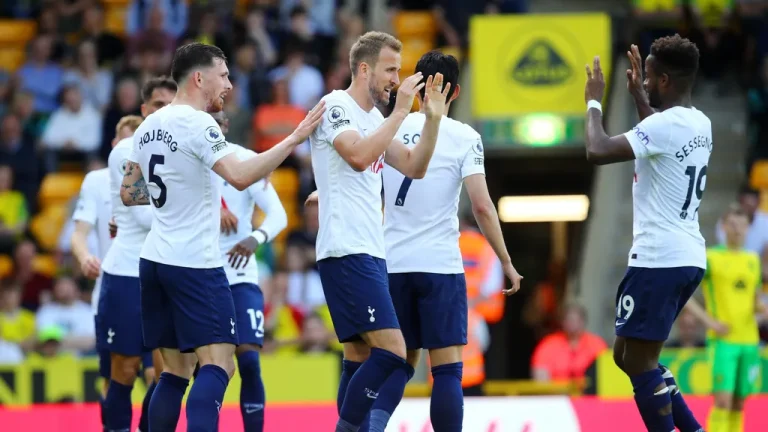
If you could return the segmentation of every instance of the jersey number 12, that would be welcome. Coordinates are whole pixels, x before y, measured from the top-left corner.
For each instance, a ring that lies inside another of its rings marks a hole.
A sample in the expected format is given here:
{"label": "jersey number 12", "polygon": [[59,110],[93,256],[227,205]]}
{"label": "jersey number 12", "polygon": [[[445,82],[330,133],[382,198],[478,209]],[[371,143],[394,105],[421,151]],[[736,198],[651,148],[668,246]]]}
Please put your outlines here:
{"label": "jersey number 12", "polygon": [[[685,202],[684,203],[680,213],[680,218],[684,220],[688,218],[688,210],[691,204],[695,187],[696,199],[700,202],[703,195],[705,185],[704,178],[706,177],[707,169],[707,165],[705,165],[697,172],[697,166],[688,166],[685,171],[685,175],[688,176],[688,185]],[[697,206],[693,214],[694,220],[696,214],[699,210],[699,206]]]}
{"label": "jersey number 12", "polygon": [[164,163],[164,155],[152,154],[149,163],[149,182],[156,184],[160,191],[158,198],[155,198],[150,195],[153,205],[157,208],[162,208],[166,201],[167,189],[159,175],[154,174],[156,164],[163,165]]}

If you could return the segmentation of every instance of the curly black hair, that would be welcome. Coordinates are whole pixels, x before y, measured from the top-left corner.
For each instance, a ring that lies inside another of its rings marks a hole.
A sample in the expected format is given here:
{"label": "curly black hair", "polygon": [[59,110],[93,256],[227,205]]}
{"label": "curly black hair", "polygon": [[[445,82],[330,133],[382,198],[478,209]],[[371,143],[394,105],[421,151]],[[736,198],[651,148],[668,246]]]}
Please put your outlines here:
{"label": "curly black hair", "polygon": [[700,53],[696,44],[676,33],[674,36],[663,37],[655,40],[651,46],[651,54],[654,59],[655,70],[658,75],[667,74],[674,85],[681,90],[685,90],[690,89],[692,85],[698,70]]}

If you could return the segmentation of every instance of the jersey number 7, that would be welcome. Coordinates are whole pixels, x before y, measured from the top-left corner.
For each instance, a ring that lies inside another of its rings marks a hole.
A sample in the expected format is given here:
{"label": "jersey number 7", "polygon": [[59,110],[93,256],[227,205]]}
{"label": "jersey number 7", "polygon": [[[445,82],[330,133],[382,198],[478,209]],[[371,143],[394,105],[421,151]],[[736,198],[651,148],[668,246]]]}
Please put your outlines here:
{"label": "jersey number 7", "polygon": [[157,164],[162,165],[164,164],[164,155],[152,154],[149,163],[149,182],[154,183],[160,190],[160,194],[158,198],[155,198],[150,195],[153,205],[157,208],[162,208],[166,201],[167,189],[160,177],[154,173],[155,167]]}
{"label": "jersey number 7", "polygon": [[[686,196],[686,198],[680,213],[680,218],[684,220],[688,218],[688,210],[691,203],[694,189],[694,185],[697,200],[701,201],[703,195],[705,184],[703,186],[703,180],[707,172],[707,165],[704,165],[699,171],[697,176],[697,171],[696,166],[688,166],[685,171],[685,175],[688,176],[689,181]],[[694,218],[699,209],[698,205],[694,212]]]}

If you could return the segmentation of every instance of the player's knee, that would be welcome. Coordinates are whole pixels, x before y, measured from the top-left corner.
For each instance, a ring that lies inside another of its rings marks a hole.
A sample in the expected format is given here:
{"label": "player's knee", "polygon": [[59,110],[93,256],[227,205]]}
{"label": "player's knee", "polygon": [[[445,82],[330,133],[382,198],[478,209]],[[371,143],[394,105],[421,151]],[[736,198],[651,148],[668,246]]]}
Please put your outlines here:
{"label": "player's knee", "polygon": [[432,349],[429,351],[430,359],[430,363],[432,367],[441,366],[447,364],[453,364],[462,362],[463,345],[459,345],[444,348]]}
{"label": "player's knee", "polygon": [[[714,394],[714,406],[720,409],[727,410],[735,409],[735,399],[731,393],[718,392]],[[743,407],[743,401],[742,403],[742,409]]]}
{"label": "player's knee", "polygon": [[399,329],[383,329],[366,333],[363,337],[367,344],[372,348],[379,348],[390,352],[404,359],[407,357],[405,342],[402,333]]}
{"label": "player's knee", "polygon": [[155,368],[153,367],[148,367],[144,369],[144,377],[146,385],[149,386],[154,380],[155,382],[157,377],[156,375]]}
{"label": "player's knee", "polygon": [[248,352],[260,352],[262,348],[258,345],[254,344],[243,344],[236,347],[235,354],[238,356]]}
{"label": "player's knee", "polygon": [[140,357],[131,357],[113,354],[112,358],[111,373],[111,379],[123,385],[133,385],[134,382],[138,374],[140,363]]}
{"label": "player's knee", "polygon": [[368,359],[370,355],[370,346],[362,341],[356,341],[354,342],[347,342],[343,344],[343,353],[344,359],[354,362],[361,363]]}
{"label": "player's knee", "polygon": [[408,364],[415,368],[418,364],[420,360],[421,354],[421,350],[419,349],[415,349],[417,350],[407,350],[407,353],[406,360]]}
{"label": "player's knee", "polygon": [[235,369],[234,355],[235,353],[235,346],[230,344],[214,344],[208,346],[197,348],[196,353],[201,367],[202,366],[210,364],[218,366],[225,370],[230,378],[234,375]]}

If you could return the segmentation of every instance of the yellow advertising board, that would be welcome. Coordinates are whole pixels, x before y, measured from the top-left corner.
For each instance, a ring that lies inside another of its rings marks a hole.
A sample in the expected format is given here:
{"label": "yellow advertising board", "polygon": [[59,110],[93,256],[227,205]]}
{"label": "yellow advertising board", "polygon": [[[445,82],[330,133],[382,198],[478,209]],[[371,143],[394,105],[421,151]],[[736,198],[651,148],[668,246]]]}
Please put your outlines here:
{"label": "yellow advertising board", "polygon": [[[17,366],[0,365],[0,406],[22,406],[34,403],[49,403],[69,401],[98,401],[101,379],[98,375],[98,359],[94,358],[79,359],[69,356],[62,356],[52,359],[32,358]],[[308,355],[277,355],[262,355],[261,360],[262,374],[267,397],[270,402],[326,402],[335,400],[338,387],[340,368],[340,356],[332,354]],[[224,403],[238,403],[241,382],[237,372],[228,385]],[[136,405],[141,403],[146,390],[143,380],[137,380],[132,395],[132,400]]]}
{"label": "yellow advertising board", "polygon": [[[710,395],[712,388],[712,374],[707,349],[666,349],[661,353],[660,362],[670,368],[680,389],[684,394],[697,395]],[[632,386],[628,378],[615,364],[611,352],[606,352],[597,359],[596,378],[597,395],[606,398],[627,398],[633,395]],[[768,393],[768,375],[764,372],[768,366],[768,350],[764,350],[761,354],[761,368],[763,372],[759,374],[756,390],[760,393]]]}
{"label": "yellow advertising board", "polygon": [[562,15],[480,15],[472,17],[470,35],[472,70],[472,94],[474,116],[483,119],[500,118],[533,113],[550,113],[566,115],[580,115],[586,112],[584,97],[584,86],[586,79],[585,65],[592,64],[593,56],[600,56],[603,72],[607,80],[611,72],[611,29],[609,16],[602,14],[569,14]]}

